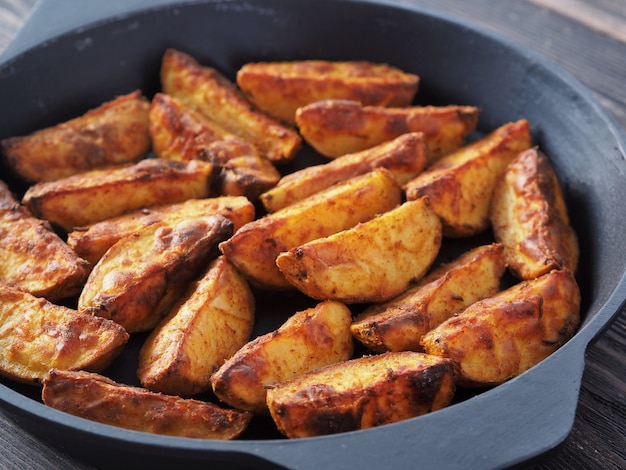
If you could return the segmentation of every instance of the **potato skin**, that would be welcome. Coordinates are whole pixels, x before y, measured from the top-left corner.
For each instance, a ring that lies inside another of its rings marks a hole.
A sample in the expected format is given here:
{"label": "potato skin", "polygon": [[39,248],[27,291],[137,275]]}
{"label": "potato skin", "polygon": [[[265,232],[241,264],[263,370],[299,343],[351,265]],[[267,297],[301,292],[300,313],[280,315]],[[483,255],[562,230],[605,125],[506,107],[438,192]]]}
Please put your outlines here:
{"label": "potato skin", "polygon": [[566,206],[560,185],[547,156],[537,149],[533,148],[523,152],[508,165],[503,177],[495,187],[491,210],[491,219],[495,238],[504,245],[506,259],[511,272],[520,279],[531,279],[542,275],[553,269],[567,268],[573,272],[577,269],[579,250],[577,237],[569,222]]}
{"label": "potato skin", "polygon": [[9,138],[2,141],[1,146],[5,161],[20,177],[28,182],[52,181],[97,168],[137,161],[145,155],[150,148],[150,138],[148,132],[148,102],[138,90],[103,104],[81,116],[55,126],[39,130],[29,135]]}
{"label": "potato skin", "polygon": [[398,295],[425,275],[438,254],[441,244],[441,223],[424,198],[407,202],[373,219],[341,232],[303,244],[280,254],[276,259],[276,264],[287,280],[305,294],[315,299],[333,299],[348,303],[382,302]]}
{"label": "potato skin", "polygon": [[361,151],[410,132],[423,132],[426,144],[429,164],[462,146],[466,137],[476,129],[480,110],[476,107],[451,105],[442,107],[430,106],[391,107],[367,106],[357,101],[337,100],[326,100],[313,103],[298,109],[296,115],[296,121],[299,130],[305,141],[323,155],[332,158]]}
{"label": "potato skin", "polygon": [[464,237],[481,233],[490,226],[489,212],[495,184],[502,176],[507,165],[522,151],[531,147],[530,129],[528,122],[524,119],[505,124],[488,135],[440,159],[415,178],[404,185],[407,200],[412,200],[427,196],[433,209],[442,220],[444,237]]}
{"label": "potato skin", "polygon": [[453,261],[440,266],[414,286],[387,302],[370,306],[355,318],[351,326],[351,331],[355,338],[370,349],[377,352],[410,350],[423,351],[420,341],[423,335],[453,315],[462,311],[474,302],[495,295],[500,289],[500,280],[506,268],[502,244],[491,244],[475,248],[463,254]]}
{"label": "potato skin", "polygon": [[84,314],[63,306],[55,305],[43,298],[39,298],[15,288],[0,283],[0,370],[0,374],[18,381],[34,385],[39,384],[51,368],[70,369],[84,369],[96,372],[103,371],[122,350],[129,338],[128,333],[119,325],[109,320]]}
{"label": "potato skin", "polygon": [[386,64],[358,61],[303,60],[283,62],[258,62],[245,64],[237,73],[236,81],[242,91],[252,103],[273,117],[290,125],[294,124],[297,109],[310,103],[331,98],[355,100],[366,105],[393,106],[408,106],[413,100],[419,86],[419,77]]}
{"label": "potato skin", "polygon": [[260,414],[267,414],[266,395],[267,390],[276,384],[302,373],[310,371],[326,365],[350,359],[353,352],[353,342],[350,332],[351,312],[344,304],[333,301],[324,301],[312,308],[297,312],[276,330],[256,338],[244,346],[222,365],[211,378],[212,389],[220,400],[235,408],[254,412]]}
{"label": "potato skin", "polygon": [[255,303],[253,295],[246,281],[225,257],[221,256],[212,262],[203,276],[191,285],[183,296],[149,336],[140,351],[137,374],[143,386],[153,391],[182,396],[191,396],[211,389],[210,377],[224,362],[249,341],[254,323]]}
{"label": "potato skin", "polygon": [[272,417],[282,433],[291,438],[311,437],[370,428],[422,415],[446,407],[451,401],[455,391],[455,367],[452,361],[416,352],[388,352],[380,355],[367,356],[331,365],[295,377],[268,390],[267,403]]}
{"label": "potato skin", "polygon": [[100,375],[81,371],[73,372],[52,369],[44,381],[42,396],[43,403],[56,409],[93,421],[124,428],[149,433],[191,438],[228,440],[238,437],[246,428],[253,416],[249,413],[224,409],[207,402],[156,393],[140,388],[120,384]]}
{"label": "potato skin", "polygon": [[520,374],[550,355],[574,335],[580,321],[580,294],[578,286],[571,271],[564,269],[552,271],[538,278],[522,282],[490,298],[479,301],[471,305],[463,312],[445,321],[424,336],[421,343],[427,353],[455,360],[459,366],[458,384],[469,386],[494,386]]}

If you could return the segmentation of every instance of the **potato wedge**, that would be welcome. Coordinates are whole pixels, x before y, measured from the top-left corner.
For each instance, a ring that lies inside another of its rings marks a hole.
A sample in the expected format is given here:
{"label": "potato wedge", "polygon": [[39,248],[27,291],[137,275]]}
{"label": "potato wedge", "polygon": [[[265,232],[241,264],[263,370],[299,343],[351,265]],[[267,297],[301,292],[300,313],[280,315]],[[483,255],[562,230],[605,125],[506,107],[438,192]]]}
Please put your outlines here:
{"label": "potato wedge", "polygon": [[67,244],[80,256],[95,265],[108,249],[121,239],[151,225],[167,219],[184,217],[188,218],[219,214],[232,221],[234,231],[254,219],[255,207],[245,196],[221,196],[216,198],[192,199],[179,203],[162,205],[136,210],[83,227],[76,228],[67,235]]}
{"label": "potato wedge", "polygon": [[149,336],[140,351],[137,374],[143,386],[151,390],[179,396],[191,396],[211,389],[210,377],[224,362],[249,341],[254,323],[255,301],[247,282],[225,257],[221,256],[212,262],[202,277],[190,286],[168,315]]}
{"label": "potato wedge", "polygon": [[500,289],[500,280],[506,268],[502,245],[498,244],[479,246],[463,254],[453,261],[440,266],[414,286],[387,302],[370,306],[355,318],[351,326],[351,331],[355,338],[368,348],[376,352],[413,350],[422,351],[420,340],[423,335],[453,315],[462,311],[474,302],[495,295]]}
{"label": "potato wedge", "polygon": [[230,132],[252,143],[264,157],[275,163],[285,163],[292,160],[302,145],[302,140],[297,132],[259,111],[255,110],[235,85],[214,68],[202,66],[191,56],[173,49],[168,49],[163,56],[161,71],[161,81],[164,92],[179,99],[185,104],[194,108],[214,121]]}
{"label": "potato wedge", "polygon": [[27,136],[14,137],[3,140],[0,145],[6,162],[15,173],[28,182],[52,181],[97,168],[137,161],[144,156],[150,148],[150,138],[148,132],[148,102],[138,90],[103,104],[81,116],[55,126],[39,130]]}
{"label": "potato wedge", "polygon": [[73,372],[52,370],[45,379],[42,394],[44,404],[64,412],[87,419],[105,424],[148,433],[190,438],[228,440],[238,437],[247,427],[252,417],[250,413],[224,409],[212,403],[156,393],[141,388],[119,384],[104,376],[81,371]]}
{"label": "potato wedge", "polygon": [[311,437],[370,428],[404,420],[444,408],[450,404],[455,391],[455,367],[452,361],[416,352],[392,352],[350,360],[324,367],[279,384],[267,391],[267,403],[272,417],[283,434],[291,438]]}
{"label": "potato wedge", "polygon": [[179,99],[159,93],[153,98],[150,109],[150,133],[154,152],[158,157],[178,161],[188,161],[197,159],[207,161],[215,165],[217,174],[215,178],[216,192],[223,195],[246,196],[253,200],[262,192],[274,186],[280,180],[280,174],[271,162],[260,155],[252,144],[229,132],[192,108],[184,105]]}
{"label": "potato wedge", "polygon": [[357,101],[337,100],[326,100],[313,103],[298,109],[296,113],[296,122],[303,139],[323,155],[332,158],[361,151],[390,140],[408,132],[422,132],[427,146],[429,164],[462,146],[467,136],[476,129],[480,111],[477,107],[452,105],[440,107],[434,106],[389,107],[375,106],[365,106]]}
{"label": "potato wedge", "polygon": [[508,165],[503,177],[495,187],[491,210],[491,220],[495,238],[504,245],[505,258],[512,273],[520,279],[531,279],[542,275],[553,269],[567,268],[573,272],[577,269],[579,250],[577,237],[570,224],[566,206],[561,187],[547,156],[537,149],[533,148],[523,152]]}
{"label": "potato wedge", "polygon": [[424,276],[437,256],[441,245],[441,222],[429,207],[426,198],[407,202],[373,219],[335,234],[308,242],[280,254],[276,259],[276,264],[287,280],[305,294],[315,299],[333,299],[348,303],[382,302],[398,295]]}
{"label": "potato wedge", "polygon": [[20,290],[0,283],[0,374],[21,382],[38,385],[51,368],[68,369],[85,369],[95,372],[103,371],[123,349],[129,338],[128,333],[119,325],[109,320],[84,314],[63,306],[55,305],[43,298],[39,298]]}
{"label": "potato wedge", "polygon": [[419,83],[419,77],[389,65],[362,61],[345,61],[303,60],[283,62],[257,62],[243,65],[237,74],[236,81],[247,98],[259,108],[280,121],[293,125],[297,109],[310,103],[327,99],[346,99],[358,101],[366,105],[391,106],[408,106],[416,95]]}
{"label": "potato wedge", "polygon": [[427,353],[452,359],[459,364],[459,384],[467,386],[490,386],[497,385],[524,372],[551,354],[573,336],[580,321],[580,294],[578,286],[571,271],[564,269],[552,271],[538,278],[520,283],[490,298],[476,302],[457,316],[452,317],[423,336],[421,343]]}
{"label": "potato wedge", "polygon": [[273,212],[296,202],[339,182],[382,167],[391,171],[400,185],[404,184],[422,171],[426,164],[426,152],[422,133],[409,133],[387,142],[366,150],[338,158],[328,163],[307,167],[284,176],[275,187],[262,194],[260,198],[266,210]]}
{"label": "potato wedge", "polygon": [[39,183],[29,188],[21,201],[37,217],[47,220],[69,232],[76,227],[81,227],[140,208],[163,204],[179,202],[194,198],[202,198],[210,196],[210,181],[213,171],[213,165],[207,162],[195,161],[184,163],[160,159],[147,159],[135,164],[101,170],[94,170],[52,182]]}
{"label": "potato wedge", "polygon": [[334,363],[350,359],[353,352],[353,342],[349,328],[351,321],[351,312],[344,304],[333,301],[324,301],[312,308],[297,312],[275,331],[259,336],[247,344],[221,366],[210,379],[215,395],[222,401],[235,408],[267,415],[266,394],[267,390],[277,384],[303,373]]}
{"label": "potato wedge", "polygon": [[482,232],[490,226],[489,212],[495,184],[501,178],[508,163],[522,151],[531,147],[531,137],[528,121],[522,120],[505,124],[488,135],[440,159],[415,178],[404,185],[407,199],[412,200],[427,196],[434,211],[442,220],[444,237],[462,237],[474,235]]}
{"label": "potato wedge", "polygon": [[400,187],[391,172],[384,169],[377,169],[333,186],[317,193],[299,202],[245,225],[230,239],[220,244],[220,250],[244,275],[255,286],[266,289],[293,290],[293,286],[284,277],[276,265],[276,257],[283,252],[314,239],[330,235],[365,221],[398,205],[401,199]]}
{"label": "potato wedge", "polygon": [[219,214],[198,218],[186,218],[167,220],[149,226],[121,240],[111,247],[92,270],[78,300],[78,310],[113,320],[122,325],[130,333],[153,329],[180,296],[189,282],[198,276],[204,268],[217,254],[217,244],[232,235],[233,223]]}
{"label": "potato wedge", "polygon": [[46,298],[51,301],[57,301],[79,294],[91,268],[87,261],[79,257],[52,229],[48,223],[32,217],[28,210],[19,204],[5,183],[0,182],[0,281],[8,285],[19,288],[36,296]]}

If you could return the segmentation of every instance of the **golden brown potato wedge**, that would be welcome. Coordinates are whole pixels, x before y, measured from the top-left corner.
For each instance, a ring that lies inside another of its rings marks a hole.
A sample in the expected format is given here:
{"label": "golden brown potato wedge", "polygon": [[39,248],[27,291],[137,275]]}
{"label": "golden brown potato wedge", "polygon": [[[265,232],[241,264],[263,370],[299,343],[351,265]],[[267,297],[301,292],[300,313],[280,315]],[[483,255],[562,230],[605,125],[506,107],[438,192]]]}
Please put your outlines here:
{"label": "golden brown potato wedge", "polygon": [[251,283],[260,288],[285,290],[293,288],[276,266],[276,258],[280,253],[312,240],[335,233],[367,220],[398,205],[401,199],[401,189],[392,173],[385,169],[381,168],[337,184],[283,209],[263,217],[243,226],[232,238],[220,244],[220,250],[248,279]]}
{"label": "golden brown potato wedge", "polygon": [[0,283],[0,352],[0,374],[18,381],[35,385],[40,383],[50,369],[85,369],[95,372],[103,371],[121,351],[129,338],[128,333],[120,326],[109,320],[84,314],[63,306],[59,306],[20,290]]}
{"label": "golden brown potato wedge", "polygon": [[204,268],[217,254],[217,244],[232,235],[233,223],[221,215],[203,217],[165,220],[147,227],[122,239],[110,248],[93,269],[78,300],[79,311],[111,319],[122,325],[129,333],[153,329],[180,296],[190,281],[196,278]]}
{"label": "golden brown potato wedge", "polygon": [[217,124],[192,108],[184,105],[179,99],[159,93],[153,98],[150,110],[150,132],[153,150],[157,157],[180,161],[188,161],[196,159],[207,161],[215,165],[217,174],[214,179],[218,194],[248,197],[254,199],[262,192],[274,186],[280,178],[280,174],[269,160],[261,156],[254,146],[241,138],[227,131]]}
{"label": "golden brown potato wedge", "polygon": [[393,352],[359,358],[330,365],[296,377],[267,390],[267,402],[271,415],[281,432],[291,438],[302,438],[365,429],[400,421],[441,409],[449,405],[455,392],[455,367],[452,361],[416,352]]}
{"label": "golden brown potato wedge", "polygon": [[437,256],[441,245],[441,223],[424,198],[413,201],[409,201],[370,220],[354,227],[326,237],[313,240],[282,253],[276,259],[276,264],[287,280],[305,294],[315,299],[333,299],[348,303],[382,302],[398,295],[424,276]]}
{"label": "golden brown potato wedge", "polygon": [[137,374],[143,386],[151,390],[179,396],[190,396],[211,389],[210,377],[224,362],[249,341],[254,323],[255,303],[253,295],[246,281],[225,257],[221,256],[212,262],[203,276],[189,287],[187,291],[147,339],[140,351]]}
{"label": "golden brown potato wedge", "polygon": [[185,104],[194,108],[214,121],[230,132],[252,143],[264,157],[275,163],[285,163],[292,159],[301,147],[302,139],[296,131],[281,124],[264,113],[255,110],[234,84],[213,68],[201,65],[191,56],[173,49],[168,49],[163,56],[161,71],[161,81],[164,92],[179,99]]}
{"label": "golden brown potato wedge", "polygon": [[442,107],[428,106],[395,107],[365,106],[359,102],[343,100],[326,100],[313,103],[297,110],[296,117],[298,128],[305,141],[323,155],[332,158],[361,151],[390,140],[409,132],[423,132],[428,151],[428,161],[431,163],[463,145],[467,136],[475,130],[480,111],[477,107],[452,105]]}
{"label": "golden brown potato wedge", "polygon": [[489,213],[494,188],[497,181],[501,178],[508,163],[522,151],[531,147],[531,137],[528,123],[525,119],[505,124],[488,135],[440,159],[415,178],[404,185],[407,199],[411,200],[427,196],[434,211],[442,220],[444,237],[463,237],[477,234],[487,229],[490,224]]}
{"label": "golden brown potato wedge", "polygon": [[280,121],[293,125],[295,121],[294,117],[297,109],[310,103],[327,99],[343,99],[354,100],[367,105],[390,106],[407,106],[413,101],[419,85],[419,77],[389,65],[362,61],[343,61],[304,60],[283,62],[259,62],[246,64],[238,71],[236,81],[240,88],[251,102],[259,108]]}
{"label": "golden brown potato wedge", "polygon": [[101,170],[94,170],[51,182],[38,183],[27,190],[22,200],[23,204],[37,217],[47,220],[69,232],[76,227],[81,227],[140,208],[163,204],[180,202],[194,198],[204,198],[210,196],[210,181],[214,166],[208,162],[194,161],[185,163],[159,159],[147,159],[134,164]]}
{"label": "golden brown potato wedge", "polygon": [[218,369],[211,379],[214,392],[219,399],[235,408],[263,414],[268,413],[266,402],[266,391],[275,385],[303,373],[334,363],[347,360],[353,355],[353,342],[350,332],[351,312],[344,304],[333,301],[325,301],[312,308],[295,313],[277,330],[258,337],[248,343]]}
{"label": "golden brown potato wedge", "polygon": [[520,283],[490,298],[475,302],[459,315],[450,318],[424,336],[421,343],[427,353],[452,359],[459,364],[459,384],[467,386],[490,386],[497,385],[520,374],[550,355],[574,335],[580,320],[580,293],[572,272],[566,269],[552,271],[538,278]]}
{"label": "golden brown potato wedge", "polygon": [[247,427],[252,417],[251,413],[224,409],[212,403],[152,392],[142,388],[119,384],[101,375],[79,371],[73,372],[52,370],[45,379],[42,394],[42,401],[48,406],[76,416],[105,424],[148,433],[190,438],[227,440],[237,438]]}
{"label": "golden brown potato wedge", "polygon": [[199,217],[216,214],[222,215],[233,222],[233,230],[235,231],[245,224],[253,220],[255,215],[255,206],[244,196],[221,196],[220,197],[200,199],[191,199],[181,203],[169,204],[140,209],[114,217],[83,227],[76,228],[67,235],[67,244],[80,256],[95,265],[108,249],[121,239],[151,225],[166,219]]}
{"label": "golden brown potato wedge", "polygon": [[89,263],[77,255],[52,229],[48,223],[32,217],[28,210],[19,204],[5,183],[0,182],[0,281],[10,286],[17,287],[38,297],[45,297],[52,302],[70,297],[79,293],[90,269]]}
{"label": "golden brown potato wedge", "polygon": [[532,279],[555,269],[567,268],[573,272],[577,269],[579,250],[577,237],[570,224],[566,206],[561,187],[547,156],[537,149],[533,148],[523,152],[508,165],[503,177],[495,187],[491,208],[491,219],[495,238],[504,245],[505,258],[512,273],[520,279]]}
{"label": "golden brown potato wedge", "polygon": [[137,161],[145,155],[150,148],[150,138],[148,132],[148,113],[149,103],[138,90],[103,104],[81,116],[55,126],[39,130],[26,136],[8,138],[1,142],[2,152],[7,163],[20,177],[29,182],[51,181],[92,169]]}
{"label": "golden brown potato wedge", "polygon": [[500,280],[506,268],[502,244],[492,244],[478,247],[463,254],[455,260],[439,267],[417,284],[386,303],[371,305],[355,318],[351,326],[351,331],[354,337],[370,349],[377,352],[410,350],[423,351],[419,341],[423,335],[453,315],[462,311],[476,301],[495,295],[500,289]]}
{"label": "golden brown potato wedge", "polygon": [[284,176],[275,187],[262,194],[260,198],[267,211],[273,212],[311,195],[336,183],[382,167],[391,171],[400,185],[404,184],[422,171],[426,164],[426,152],[422,133],[409,133],[387,142],[366,150],[338,158],[328,163],[307,167]]}

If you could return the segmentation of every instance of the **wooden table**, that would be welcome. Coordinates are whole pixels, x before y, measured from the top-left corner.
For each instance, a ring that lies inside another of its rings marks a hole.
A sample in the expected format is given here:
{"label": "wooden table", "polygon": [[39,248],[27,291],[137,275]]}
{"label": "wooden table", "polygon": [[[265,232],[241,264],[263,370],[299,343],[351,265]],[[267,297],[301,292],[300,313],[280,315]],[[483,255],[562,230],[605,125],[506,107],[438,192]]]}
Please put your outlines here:
{"label": "wooden table", "polygon": [[[422,5],[468,19],[530,47],[569,71],[596,93],[600,101],[626,130],[626,0],[522,0],[518,1],[484,0],[396,0],[400,3]],[[561,448],[532,469],[626,469],[626,310],[623,310],[612,326],[588,351],[577,414],[572,432]],[[71,468],[85,469],[90,467],[67,456],[58,450],[32,437],[0,412],[0,468],[30,469]],[[36,0],[0,0],[0,53],[25,20]]]}

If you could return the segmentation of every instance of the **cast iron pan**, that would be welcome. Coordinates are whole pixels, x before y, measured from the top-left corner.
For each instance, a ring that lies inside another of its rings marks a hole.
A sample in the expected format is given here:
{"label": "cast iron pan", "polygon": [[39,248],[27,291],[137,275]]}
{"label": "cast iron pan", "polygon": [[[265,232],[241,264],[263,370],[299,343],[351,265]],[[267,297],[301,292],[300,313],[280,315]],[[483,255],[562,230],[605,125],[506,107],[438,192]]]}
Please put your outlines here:
{"label": "cast iron pan", "polygon": [[[480,132],[487,132],[510,120],[529,119],[535,141],[549,156],[562,183],[574,227],[580,237],[581,259],[578,280],[581,287],[583,323],[575,337],[553,355],[519,377],[493,389],[462,397],[451,407],[414,419],[369,430],[301,440],[285,440],[266,422],[255,422],[241,441],[221,442],[166,437],[134,432],[90,422],[47,408],[38,401],[39,390],[3,380],[0,386],[0,403],[26,428],[76,456],[102,467],[139,465],[162,469],[176,464],[191,468],[217,465],[257,468],[279,466],[304,469],[359,468],[499,468],[527,462],[559,446],[572,428],[587,347],[614,319],[626,300],[624,234],[626,230],[623,203],[626,198],[626,137],[616,124],[580,84],[533,53],[462,22],[453,21],[430,12],[380,2],[320,0],[298,1],[282,0],[192,2],[137,11],[83,27],[30,49],[0,66],[0,138],[24,134],[76,116],[117,95],[139,88],[149,97],[159,90],[158,72],[163,51],[169,47],[180,49],[233,78],[237,69],[247,61],[319,58],[333,60],[365,60],[389,63],[422,76],[417,104],[464,104],[481,106]],[[301,306],[299,298],[260,298],[258,334],[282,322],[285,313]],[[135,383],[133,356],[140,344],[135,341],[109,371],[114,379]],[[11,181],[16,192],[24,189]]]}

